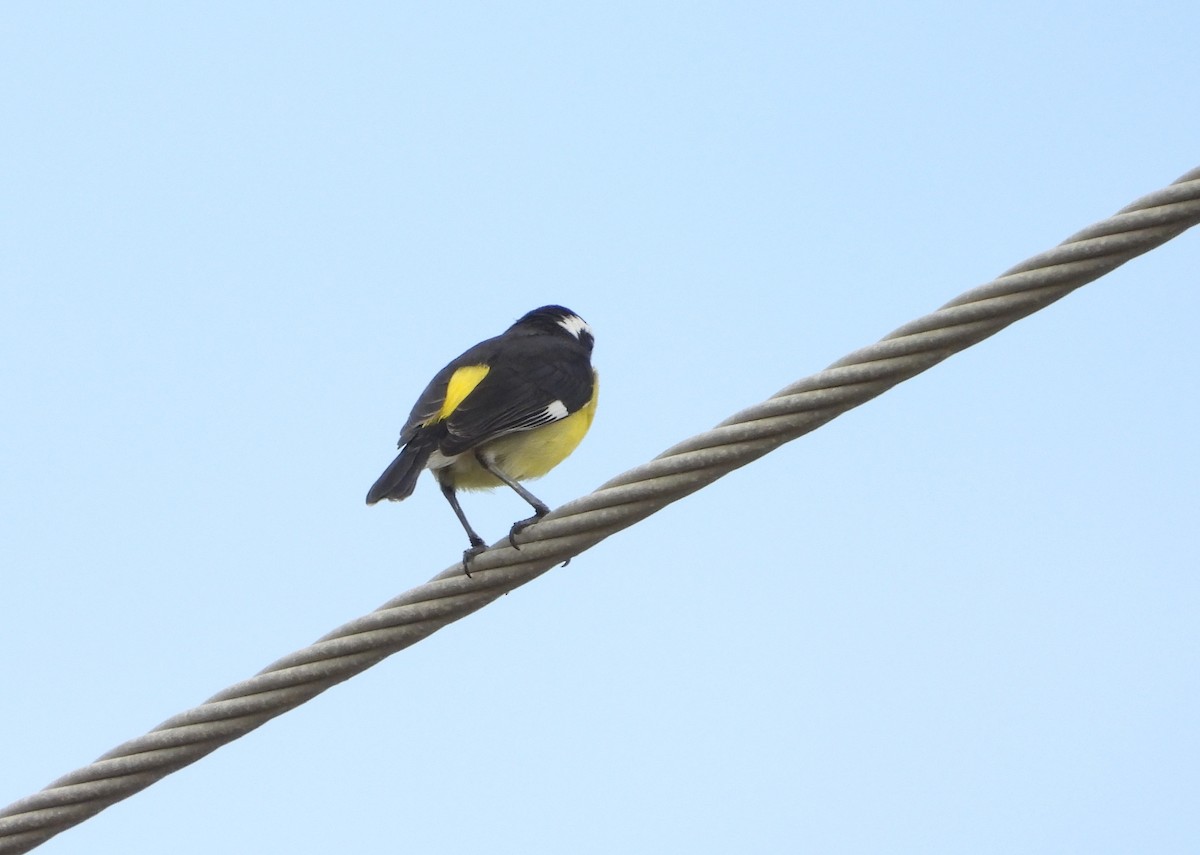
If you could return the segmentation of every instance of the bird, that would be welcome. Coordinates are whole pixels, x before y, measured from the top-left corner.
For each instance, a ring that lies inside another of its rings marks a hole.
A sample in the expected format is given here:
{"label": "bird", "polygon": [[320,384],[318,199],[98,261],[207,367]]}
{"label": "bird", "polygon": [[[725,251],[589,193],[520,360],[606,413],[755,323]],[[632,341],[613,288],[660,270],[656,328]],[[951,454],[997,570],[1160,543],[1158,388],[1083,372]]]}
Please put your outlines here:
{"label": "bird", "polygon": [[598,375],[590,362],[594,344],[593,329],[576,313],[560,305],[546,305],[526,313],[501,334],[471,347],[438,372],[419,396],[399,435],[398,454],[369,490],[365,501],[370,506],[384,500],[401,501],[412,495],[421,472],[429,468],[468,537],[471,546],[463,552],[463,571],[470,577],[470,561],[487,547],[466,517],[456,494],[460,490],[477,490],[508,486],[532,507],[533,515],[512,524],[507,541],[518,550],[517,535],[547,514],[550,508],[520,483],[546,474],[574,451],[591,426],[597,405]]}

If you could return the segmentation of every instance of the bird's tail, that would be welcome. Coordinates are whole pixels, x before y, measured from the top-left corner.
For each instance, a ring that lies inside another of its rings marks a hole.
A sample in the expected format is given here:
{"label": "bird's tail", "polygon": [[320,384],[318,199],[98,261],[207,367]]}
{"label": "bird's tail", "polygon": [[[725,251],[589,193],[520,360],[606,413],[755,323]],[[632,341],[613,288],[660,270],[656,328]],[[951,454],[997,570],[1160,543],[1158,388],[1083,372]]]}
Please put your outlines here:
{"label": "bird's tail", "polygon": [[372,505],[384,499],[399,501],[406,498],[412,494],[419,476],[437,445],[436,438],[418,436],[406,445],[369,490],[366,499],[367,505]]}

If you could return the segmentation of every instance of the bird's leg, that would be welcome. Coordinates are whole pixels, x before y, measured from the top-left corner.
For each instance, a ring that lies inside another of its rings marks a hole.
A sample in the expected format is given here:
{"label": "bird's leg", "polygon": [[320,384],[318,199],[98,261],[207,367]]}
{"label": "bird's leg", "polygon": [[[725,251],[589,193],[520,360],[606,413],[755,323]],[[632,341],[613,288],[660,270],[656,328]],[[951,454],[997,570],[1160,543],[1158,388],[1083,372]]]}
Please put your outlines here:
{"label": "bird's leg", "polygon": [[511,546],[515,549],[519,549],[515,539],[520,532],[545,516],[550,512],[550,508],[524,487],[497,467],[477,450],[475,454],[476,459],[483,468],[511,488],[526,501],[530,504],[534,511],[534,515],[526,519],[518,521],[511,527],[508,539]]}
{"label": "bird's leg", "polygon": [[463,552],[463,568],[466,575],[471,578],[469,565],[474,556],[486,550],[487,546],[484,541],[474,530],[468,521],[457,499],[454,488],[450,483],[439,482],[443,494],[446,498],[469,537],[471,547]]}

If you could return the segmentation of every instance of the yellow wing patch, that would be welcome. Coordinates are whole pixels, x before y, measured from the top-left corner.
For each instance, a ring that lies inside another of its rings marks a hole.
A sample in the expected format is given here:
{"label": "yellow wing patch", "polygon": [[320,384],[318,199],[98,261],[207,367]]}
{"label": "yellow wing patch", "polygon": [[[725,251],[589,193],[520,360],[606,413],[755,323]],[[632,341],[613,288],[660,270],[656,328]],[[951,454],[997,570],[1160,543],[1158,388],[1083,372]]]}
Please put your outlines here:
{"label": "yellow wing patch", "polygon": [[463,401],[482,381],[490,371],[490,367],[482,364],[464,366],[457,369],[451,377],[448,384],[444,402],[435,418],[430,422],[438,422],[447,419],[460,406]]}

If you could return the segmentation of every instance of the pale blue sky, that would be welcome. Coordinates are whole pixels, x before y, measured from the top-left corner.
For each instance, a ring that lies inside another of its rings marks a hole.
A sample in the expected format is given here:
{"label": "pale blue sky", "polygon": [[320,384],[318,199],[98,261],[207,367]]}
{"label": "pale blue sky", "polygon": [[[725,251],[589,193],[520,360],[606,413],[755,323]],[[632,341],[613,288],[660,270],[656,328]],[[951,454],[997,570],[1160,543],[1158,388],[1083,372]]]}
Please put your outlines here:
{"label": "pale blue sky", "polygon": [[[19,798],[447,567],[465,546],[460,527],[429,480],[403,505],[363,506],[414,398],[443,362],[543,302],[567,304],[594,326],[604,388],[594,429],[576,454],[533,489],[555,506],[920,315],[1200,164],[1200,6],[1178,1],[1137,9],[1116,4],[637,4],[8,4],[0,18],[1,414],[0,805]],[[620,535],[543,578],[44,845],[45,853],[356,852],[611,853],[615,852],[1040,853],[1194,852],[1200,845],[1200,688],[1197,407],[1200,235],[1190,234]],[[467,495],[467,513],[490,541],[527,510],[514,495]]]}

